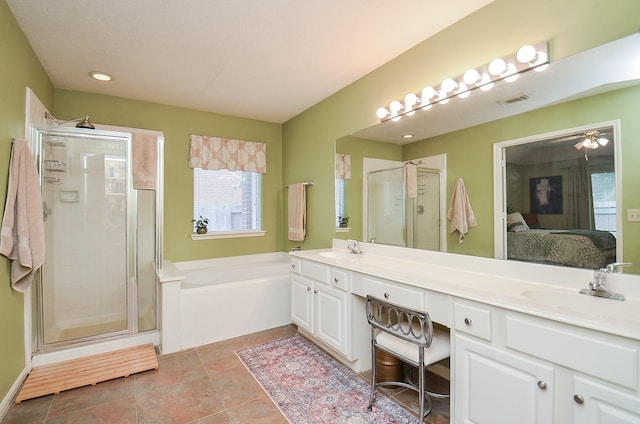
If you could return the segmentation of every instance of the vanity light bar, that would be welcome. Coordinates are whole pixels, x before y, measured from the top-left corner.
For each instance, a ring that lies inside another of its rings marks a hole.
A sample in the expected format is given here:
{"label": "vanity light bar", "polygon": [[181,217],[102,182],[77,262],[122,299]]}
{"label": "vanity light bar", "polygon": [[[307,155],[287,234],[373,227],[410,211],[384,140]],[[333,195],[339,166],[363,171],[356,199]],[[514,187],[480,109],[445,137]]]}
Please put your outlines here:
{"label": "vanity light bar", "polygon": [[396,100],[392,101],[388,107],[382,107],[377,110],[376,115],[382,122],[390,120],[397,121],[404,116],[412,116],[418,110],[428,110],[437,104],[446,104],[454,97],[466,98],[475,90],[488,91],[498,82],[502,81],[511,82],[517,80],[522,73],[532,70],[542,71],[548,68],[549,64],[548,46],[546,42],[522,46],[518,51],[507,56],[495,59],[481,67],[469,69],[463,74],[455,78],[448,78],[442,81],[438,88],[429,86],[424,88],[420,94],[410,93],[405,96],[404,103]]}

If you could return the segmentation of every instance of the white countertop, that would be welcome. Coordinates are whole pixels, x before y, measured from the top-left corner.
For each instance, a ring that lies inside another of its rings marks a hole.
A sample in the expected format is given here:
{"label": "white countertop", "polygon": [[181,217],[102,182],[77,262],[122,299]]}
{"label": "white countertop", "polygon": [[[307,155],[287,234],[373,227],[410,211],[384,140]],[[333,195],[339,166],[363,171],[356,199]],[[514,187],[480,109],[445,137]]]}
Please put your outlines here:
{"label": "white countertop", "polygon": [[359,243],[363,254],[352,254],[347,249],[345,240],[334,240],[332,249],[321,249],[290,252],[293,256],[405,284],[548,319],[630,338],[640,341],[640,276],[611,274],[607,286],[613,291],[620,292],[626,296],[626,301],[620,301],[580,294],[578,289],[586,287],[593,275],[593,271],[458,255],[387,246]]}

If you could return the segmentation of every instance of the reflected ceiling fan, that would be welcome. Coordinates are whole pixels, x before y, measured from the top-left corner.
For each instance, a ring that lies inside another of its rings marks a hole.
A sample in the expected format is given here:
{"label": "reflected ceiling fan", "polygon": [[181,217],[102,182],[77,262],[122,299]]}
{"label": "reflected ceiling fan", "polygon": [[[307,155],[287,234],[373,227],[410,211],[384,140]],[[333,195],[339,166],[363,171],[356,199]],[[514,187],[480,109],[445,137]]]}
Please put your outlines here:
{"label": "reflected ceiling fan", "polygon": [[603,147],[607,145],[611,139],[613,133],[609,130],[604,131],[600,130],[592,130],[585,132],[559,138],[551,141],[551,143],[559,143],[574,140],[578,140],[574,146],[577,150],[584,149],[585,153],[585,160],[588,160],[588,151]]}

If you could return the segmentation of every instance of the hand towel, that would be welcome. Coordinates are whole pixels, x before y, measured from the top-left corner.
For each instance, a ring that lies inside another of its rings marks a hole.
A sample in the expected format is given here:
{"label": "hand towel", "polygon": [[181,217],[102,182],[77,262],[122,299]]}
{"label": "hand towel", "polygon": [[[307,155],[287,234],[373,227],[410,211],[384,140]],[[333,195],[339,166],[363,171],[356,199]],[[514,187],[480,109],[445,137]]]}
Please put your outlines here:
{"label": "hand towel", "polygon": [[156,190],[157,166],[157,135],[137,133],[132,133],[132,161],[133,187],[137,189]]}
{"label": "hand towel", "polygon": [[304,183],[296,183],[289,186],[288,201],[288,239],[294,241],[304,241],[306,230],[306,193]]}
{"label": "hand towel", "polygon": [[459,243],[463,242],[466,234],[470,228],[477,225],[476,219],[462,178],[458,178],[455,187],[451,200],[447,216],[450,221],[451,221],[450,234],[457,230],[460,234],[459,239]]}
{"label": "hand towel", "polygon": [[2,222],[0,244],[0,253],[11,260],[11,284],[14,289],[23,292],[29,288],[34,272],[44,263],[45,245],[42,199],[38,173],[31,153],[26,140],[15,140],[13,144],[9,169],[9,180],[4,214]]}
{"label": "hand towel", "polygon": [[406,191],[406,198],[417,198],[417,166],[411,163],[407,163],[404,168],[404,175]]}

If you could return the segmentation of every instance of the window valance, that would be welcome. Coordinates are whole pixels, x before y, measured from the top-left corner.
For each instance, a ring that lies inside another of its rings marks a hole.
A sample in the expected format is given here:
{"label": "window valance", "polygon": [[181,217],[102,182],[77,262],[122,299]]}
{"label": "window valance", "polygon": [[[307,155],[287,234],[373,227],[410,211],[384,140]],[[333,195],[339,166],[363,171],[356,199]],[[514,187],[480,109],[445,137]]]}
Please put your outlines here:
{"label": "window valance", "polygon": [[351,156],[347,154],[336,153],[335,163],[336,169],[336,174],[335,179],[351,179]]}
{"label": "window valance", "polygon": [[230,171],[234,171],[238,170],[248,172],[267,173],[266,158],[266,144],[262,143],[218,137],[211,137],[191,134],[190,137],[190,148],[189,167],[211,170],[226,169]]}

